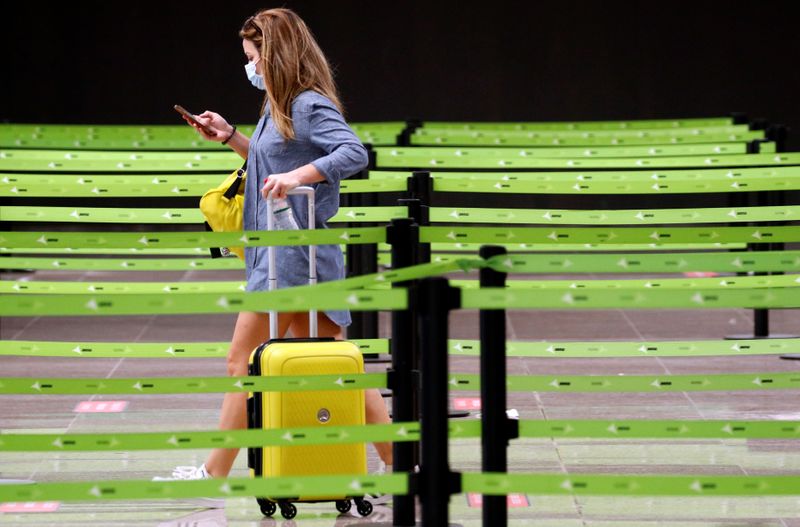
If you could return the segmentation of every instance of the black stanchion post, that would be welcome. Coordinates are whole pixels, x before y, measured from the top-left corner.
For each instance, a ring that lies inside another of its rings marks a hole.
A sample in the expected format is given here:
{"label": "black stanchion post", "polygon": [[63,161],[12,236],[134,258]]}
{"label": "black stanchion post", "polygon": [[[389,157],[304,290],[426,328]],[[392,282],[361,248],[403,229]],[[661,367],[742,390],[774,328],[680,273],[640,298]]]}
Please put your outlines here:
{"label": "black stanchion post", "polygon": [[[754,309],[754,319],[753,338],[769,338],[769,310],[765,308],[762,309]],[[760,207],[768,206],[771,200],[768,192],[760,192],[757,196],[756,205]],[[755,251],[771,251],[771,244],[758,244],[753,246]],[[761,274],[756,272],[756,275]]]}
{"label": "black stanchion post", "polygon": [[[407,191],[411,198],[398,200],[398,204],[407,206],[409,216],[415,219],[418,225],[421,227],[430,225],[429,212],[433,196],[433,186],[429,171],[415,171],[407,181]],[[431,263],[431,243],[419,243],[417,246],[417,258],[416,263]],[[448,414],[452,418],[464,418],[470,415],[470,411],[455,410],[451,409]]]}
{"label": "black stanchion post", "polygon": [[[408,191],[411,199],[416,199],[420,201],[419,217],[414,216],[420,226],[430,226],[429,211],[433,204],[433,181],[429,171],[414,171],[412,176],[408,181]],[[419,263],[427,263],[431,261],[431,245],[428,243],[422,243],[419,248]]]}
{"label": "black stanchion post", "polygon": [[[363,260],[361,254],[364,247],[360,244],[348,244],[346,247],[346,275],[349,277],[362,275],[366,273],[362,268]],[[363,312],[352,312],[351,315],[352,320],[351,324],[347,329],[347,335],[348,339],[361,339],[366,338],[365,333]],[[349,207],[357,207],[362,205],[363,193],[347,193],[342,195],[342,205]],[[349,179],[365,179],[365,171],[362,171],[357,174],[352,175]]]}
{"label": "black stanchion post", "polygon": [[450,495],[461,492],[461,475],[450,471],[448,452],[449,443],[448,428],[448,327],[450,310],[460,307],[460,290],[450,286],[446,278],[436,277],[420,280],[417,292],[417,317],[419,324],[418,339],[420,344],[421,366],[421,462],[419,480],[419,492],[422,510],[422,525],[428,527],[443,527],[448,525]]}
{"label": "black stanchion post", "polygon": [[776,152],[786,152],[786,143],[789,130],[787,126],[780,124],[774,124],[767,126],[766,135],[767,140],[775,142],[776,148]]}
{"label": "black stanchion post", "polygon": [[[509,440],[518,437],[518,421],[509,419],[506,413],[507,400],[506,377],[506,310],[479,310],[480,330],[481,413],[482,472],[498,472],[502,473],[507,471],[507,451]],[[508,517],[507,496],[483,495],[483,526],[502,527],[507,525]],[[483,267],[480,271],[480,287],[505,287],[506,273]],[[496,246],[482,246],[478,254],[485,259],[495,256],[506,254],[505,248]]]}
{"label": "black stanchion post", "polygon": [[422,122],[417,119],[407,119],[405,127],[396,138],[396,142],[398,146],[411,146],[411,141],[410,139],[416,130],[418,128],[422,126]]}
{"label": "black stanchion post", "polygon": [[[409,287],[409,309],[392,311],[391,355],[392,364],[389,374],[389,386],[392,391],[392,410],[393,420],[399,422],[417,421],[419,417],[417,395],[416,391],[419,385],[414,352],[416,345],[414,337],[415,318],[413,312],[413,290],[408,282],[394,283],[393,287]],[[419,229],[412,219],[395,219],[387,229],[387,241],[391,246],[392,268],[397,269],[413,265],[419,237]],[[417,456],[418,444],[411,442],[394,442],[393,447],[393,470],[398,473],[406,471],[414,479],[414,467],[418,462]],[[410,491],[407,496],[394,495],[393,518],[393,526],[415,526],[415,500],[414,485],[409,485]]]}
{"label": "black stanchion post", "polygon": [[[769,310],[764,308],[757,308],[753,310],[753,330],[752,334],[739,334],[729,335],[724,338],[728,339],[736,339],[769,338]],[[749,199],[745,206],[765,206],[770,202],[766,192],[757,192],[754,198]],[[747,252],[760,252],[770,250],[769,244],[757,243],[747,243]],[[756,275],[763,275],[769,273],[753,273]],[[754,142],[748,144],[748,151],[750,151],[750,147]],[[754,226],[758,224],[748,223],[748,225]]]}
{"label": "black stanchion post", "polygon": [[[348,244],[346,248],[347,259],[346,266],[347,276],[358,276],[377,272],[377,244]],[[352,339],[373,339],[378,338],[378,312],[352,312],[352,322],[347,331],[347,338]],[[342,195],[343,204],[350,207],[363,206],[371,206],[375,204],[375,196],[369,193],[350,193]],[[382,362],[377,353],[364,353],[364,359],[368,362]],[[368,170],[364,170],[354,175],[350,179],[368,179]]]}
{"label": "black stanchion post", "polygon": [[[358,244],[360,262],[359,266],[363,274],[370,274],[378,272],[378,259],[377,244]],[[379,317],[378,312],[372,311],[365,311],[361,313],[362,329],[362,338],[369,339],[375,339],[379,337]],[[374,192],[368,193],[361,193],[361,206],[372,207],[377,205],[377,198]],[[380,359],[378,354],[367,354],[364,359],[368,362],[385,362],[389,359]],[[365,170],[361,172],[361,179],[368,179],[369,175],[369,171]]]}
{"label": "black stanchion post", "polygon": [[[752,335],[744,334],[746,335],[739,334],[726,336],[727,339],[769,338],[769,309],[761,308],[753,310],[754,323]],[[769,197],[767,192],[757,192],[752,205],[760,207],[769,205]],[[747,154],[756,154],[760,152],[760,146],[765,140],[757,139],[747,143]],[[770,244],[754,243],[747,243],[747,251],[770,251]],[[766,123],[756,120],[751,122],[751,126],[755,129],[763,129]],[[751,206],[750,199],[748,199],[744,206]],[[767,274],[769,273],[755,273],[756,275]],[[747,225],[754,225],[751,222]]]}

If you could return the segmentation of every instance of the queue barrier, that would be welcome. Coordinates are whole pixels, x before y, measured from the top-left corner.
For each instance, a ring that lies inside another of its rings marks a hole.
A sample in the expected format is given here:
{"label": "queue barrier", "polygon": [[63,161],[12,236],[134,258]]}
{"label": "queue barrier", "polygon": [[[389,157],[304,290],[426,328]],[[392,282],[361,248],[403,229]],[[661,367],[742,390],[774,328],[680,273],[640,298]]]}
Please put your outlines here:
{"label": "queue barrier", "polygon": [[[512,357],[585,358],[612,357],[642,357],[646,356],[671,357],[773,355],[800,351],[800,340],[793,338],[776,338],[772,339],[747,339],[680,341],[631,341],[564,342],[552,341],[506,341],[506,355]],[[1,340],[0,345],[0,355],[33,357],[136,358],[225,358],[229,347],[229,342],[161,342],[139,343],[117,342],[72,342]],[[479,340],[449,339],[447,352],[452,355],[476,356],[480,354],[481,345]],[[359,347],[363,353],[388,353],[390,349],[390,339],[347,339]]]}
{"label": "queue barrier", "polygon": [[[127,433],[69,433],[65,434],[49,433],[9,433],[0,440],[0,452],[65,452],[137,450],[177,450],[219,447],[238,448],[269,446],[305,446],[387,441],[398,442],[420,441],[420,422],[403,422],[388,424],[371,424],[360,426],[305,427],[292,429],[161,432]],[[520,439],[565,438],[620,439],[739,439],[800,439],[800,421],[706,420],[702,421],[666,420],[519,420]],[[477,438],[481,433],[479,420],[449,422],[449,438],[454,439]]]}
{"label": "queue barrier", "polygon": [[[522,244],[572,246],[579,248],[588,244],[600,247],[607,243],[619,249],[620,244],[647,244],[770,243],[796,242],[800,233],[796,226],[783,226],[730,227],[724,226],[686,227],[525,227],[479,227],[433,226],[420,228],[421,243]],[[85,249],[128,248],[205,248],[225,246],[248,246],[330,244],[356,244],[381,243],[386,241],[386,227],[366,227],[362,228],[303,231],[247,231],[238,233],[222,232],[132,232],[0,231],[0,243],[3,247],[18,250],[29,248],[81,248]]]}
{"label": "queue barrier", "polygon": [[[227,151],[228,147],[217,142],[205,141],[192,129],[184,125],[139,126],[107,125],[84,126],[78,125],[36,125],[0,124],[0,148],[49,149],[136,150],[214,150]],[[351,123],[351,127],[359,138],[365,143],[376,145],[395,145],[397,135],[406,127],[404,122],[388,122],[386,123]],[[242,125],[237,128],[246,135],[252,135],[255,125]]]}
{"label": "queue barrier", "polygon": [[[720,192],[729,193],[792,190],[800,189],[800,170],[796,167],[740,169],[735,171],[713,169],[654,173],[653,171],[601,171],[588,174],[562,173],[466,173],[432,172],[433,192],[497,193],[514,194],[615,194],[624,193],[647,194],[704,193]],[[67,177],[63,175],[24,173],[19,174],[7,173],[0,180],[0,197],[66,197],[97,198],[120,197],[198,197],[219,182],[224,175],[185,174],[181,175],[161,175],[154,177],[100,175]],[[367,179],[345,180],[340,183],[340,191],[345,194],[406,192],[410,176],[410,172],[372,171]]]}
{"label": "queue barrier", "polygon": [[[547,289],[592,291],[613,289],[644,290],[658,288],[662,290],[723,289],[744,289],[790,287],[800,287],[800,275],[773,275],[769,276],[753,276],[713,278],[676,278],[624,280],[509,280],[505,287],[511,290],[540,290]],[[184,294],[209,293],[225,294],[245,290],[246,281],[184,282],[67,282],[36,280],[1,280],[0,285],[0,294],[54,294],[65,295],[93,293],[116,294],[150,294],[162,292],[179,295]],[[386,278],[386,274],[382,273],[375,276],[382,278],[382,282],[376,283],[367,276],[351,278],[361,285],[350,287],[362,287],[371,290],[381,290],[390,288],[392,282],[403,280]],[[452,285],[465,289],[475,289],[479,285],[477,280],[461,279],[451,279]],[[336,282],[326,282],[325,290],[348,288],[344,283],[340,285]]]}
{"label": "queue barrier", "polygon": [[527,122],[479,122],[471,121],[463,122],[441,121],[427,121],[420,123],[422,128],[427,129],[472,130],[501,130],[552,131],[561,130],[565,131],[614,130],[663,129],[696,128],[704,127],[727,126],[737,124],[738,117],[731,117],[698,118],[680,119],[648,119],[626,120],[586,121]]}
{"label": "queue barrier", "polygon": [[[551,158],[628,158],[706,156],[711,155],[739,155],[749,153],[754,145],[750,142],[726,142],[718,144],[665,144],[642,146],[555,147],[504,148],[490,147],[467,147],[461,148],[439,147],[376,147],[374,151],[402,157],[463,157],[485,159],[495,159],[509,156]],[[5,149],[0,151],[0,167],[13,169],[20,162],[37,160],[57,163],[67,161],[78,163],[96,161],[107,161],[123,163],[137,161],[144,164],[159,161],[182,161],[186,163],[224,159],[237,159],[239,155],[231,151],[194,153],[190,152],[127,152],[76,150],[51,150]],[[775,142],[762,141],[757,143],[759,153],[775,153]]]}
{"label": "queue barrier", "polygon": [[574,147],[637,146],[645,145],[719,143],[762,141],[768,139],[765,130],[749,130],[747,126],[724,127],[686,130],[672,130],[640,132],[599,131],[583,132],[480,131],[454,130],[440,130],[420,128],[409,134],[408,146],[473,146],[534,147]]}
{"label": "queue barrier", "polygon": [[[790,387],[800,383],[800,377],[793,373],[762,374],[671,376],[634,376],[623,378],[616,376],[598,376],[578,377],[572,376],[508,377],[509,389],[527,391],[531,389],[567,391],[636,391],[649,390],[653,391],[727,389],[757,389]],[[130,390],[134,393],[157,393],[163,390],[173,391],[188,383],[192,391],[222,389],[226,391],[261,389],[275,389],[279,383],[275,383],[271,386],[261,386],[257,380],[246,378],[224,378],[217,381],[212,378],[200,379],[176,379],[159,378],[155,379],[120,380],[121,384],[115,385],[117,379],[98,382],[94,380],[25,379],[18,382],[13,379],[3,379],[0,390],[23,390],[27,393],[56,393],[60,390]],[[496,309],[501,301],[505,305],[515,305],[515,299],[507,295],[507,291],[484,291],[487,295],[473,295],[466,291],[461,291],[462,308],[478,307]],[[285,379],[293,388],[314,386],[317,381],[330,390],[332,383],[342,387],[359,387],[359,379],[337,375],[335,379]],[[475,375],[451,375],[447,381],[448,385],[471,391],[480,388],[481,384]],[[95,485],[88,490],[98,495],[132,498],[125,490]],[[38,494],[52,496],[67,489],[65,484],[59,489],[48,488],[46,483],[25,489],[9,487],[7,492],[17,491],[25,493],[53,491],[53,494]],[[701,482],[696,480],[692,485],[680,484],[683,490],[695,488],[724,489],[720,492],[732,492],[730,484],[727,488],[720,482]],[[118,299],[99,298],[89,308],[93,310],[107,309]],[[368,374],[360,377],[375,385],[386,382],[385,375]],[[578,475],[570,475],[570,483],[565,490],[570,490],[575,480],[582,489],[590,483]],[[649,493],[668,492],[679,492],[676,485],[654,487]],[[699,290],[692,301],[713,302],[719,298],[704,297]],[[196,488],[192,491],[204,491],[203,495],[217,495],[218,490]],[[70,490],[76,498],[63,499],[80,499],[79,486],[71,485]],[[352,303],[355,298],[355,309],[360,308],[358,296],[345,298],[345,302]],[[236,488],[250,496],[258,491],[248,487]],[[147,312],[152,313],[152,301],[146,297],[137,298],[150,307]],[[325,302],[327,294],[319,292],[315,296],[317,300]],[[780,296],[779,290],[767,289],[768,295]],[[517,480],[516,485],[527,486],[534,484],[530,479],[523,484]],[[468,479],[466,474],[461,477],[462,485],[466,485]],[[423,503],[430,502],[431,496],[423,495]],[[386,304],[390,300],[387,295],[380,299]],[[596,493],[604,493],[599,482]],[[424,334],[419,337],[426,343],[428,335]],[[615,476],[617,488],[623,486]],[[403,290],[384,292],[385,293],[397,292],[403,294]],[[43,311],[37,308],[36,313],[40,316]],[[230,303],[226,302],[217,302],[217,306]],[[754,297],[748,296],[746,301],[751,302]],[[535,485],[542,487],[541,481],[536,481]],[[402,304],[390,308],[403,308]],[[510,484],[510,480],[504,480],[506,486]],[[782,486],[780,492],[788,492]],[[40,301],[47,295],[38,296]],[[735,291],[724,291],[725,295]],[[73,308],[69,314],[76,314]],[[429,460],[429,454],[422,457]],[[444,489],[448,496],[451,491]],[[481,488],[473,481],[477,489]],[[429,436],[423,431],[425,438]],[[746,293],[751,295],[753,290]]]}
{"label": "queue barrier", "polygon": [[[376,476],[310,476],[290,478],[235,478],[153,483],[145,480],[112,480],[74,483],[40,483],[32,485],[0,485],[0,499],[13,502],[54,500],[65,501],[92,501],[178,499],[201,497],[251,497],[257,495],[280,497],[332,493],[346,494],[371,491],[397,495],[407,494],[409,486],[406,473]],[[525,493],[537,495],[670,496],[751,496],[756,492],[761,496],[794,496],[800,492],[800,484],[795,476],[734,476],[726,475],[652,476],[619,476],[588,474],[539,474],[535,473],[501,474],[463,473],[460,491],[502,496],[513,493]]]}
{"label": "queue barrier", "polygon": [[[497,209],[454,207],[429,207],[429,221],[439,223],[479,223],[577,225],[688,224],[791,221],[800,220],[800,207],[792,206],[779,206],[673,209],[579,210],[535,209]],[[199,209],[52,207],[0,206],[0,218],[4,221],[27,222],[57,222],[162,224],[202,224],[203,218]],[[363,222],[384,223],[407,215],[407,207],[397,206],[393,207],[341,207],[336,215],[329,219],[330,223],[346,222],[351,223]]]}
{"label": "queue barrier", "polygon": [[[396,170],[400,169],[447,170],[515,170],[628,169],[633,170],[646,168],[657,169],[722,168],[767,167],[786,165],[796,165],[800,160],[800,153],[758,153],[739,155],[705,155],[674,157],[654,157],[604,158],[595,157],[571,158],[550,158],[525,156],[506,148],[489,157],[476,148],[477,156],[463,155],[468,149],[449,149],[442,148],[430,151],[426,154],[415,149],[405,149],[386,147],[375,147],[376,162],[373,168]],[[455,153],[462,152],[462,156]]]}
{"label": "queue barrier", "polygon": [[[738,378],[734,376],[710,376],[702,375],[690,376],[631,378],[621,380],[599,376],[588,376],[592,379],[585,379],[580,377],[564,376],[544,378],[509,378],[511,389],[529,390],[536,386],[542,385],[541,390],[547,390],[549,385],[553,390],[570,391],[576,390],[599,391],[609,390],[634,391],[649,390],[660,391],[696,389],[738,389],[756,389],[789,387],[800,381],[795,374],[781,374],[765,373],[763,374],[746,374]],[[664,477],[642,477],[633,482],[631,478],[600,476],[588,476],[588,480],[580,475],[571,475],[565,479],[563,475],[558,475],[560,482],[560,492],[575,493],[575,488],[591,493],[604,494],[610,488],[630,490],[648,488],[642,492],[652,495],[685,495],[690,492],[696,493],[703,492],[707,495],[724,494],[752,493],[753,489],[765,490],[761,494],[770,494],[774,492],[784,492],[790,495],[797,493],[789,487],[770,487],[782,483],[770,476],[760,478],[758,483],[752,478],[739,479],[735,483],[733,479],[718,480],[707,478],[690,477],[691,482],[685,481],[671,480],[666,484],[658,482]],[[520,477],[512,478],[506,475],[482,474],[463,474],[460,479],[464,489],[483,492],[488,495],[495,493],[504,494],[508,488],[525,488],[529,489],[549,487],[542,482],[554,475],[513,475]],[[461,290],[461,307],[468,308],[494,309],[525,305],[530,306],[531,301],[521,301],[507,291],[471,291]],[[782,289],[768,288],[763,291],[750,290],[737,292],[745,295],[728,295],[737,291],[724,291],[725,302],[754,302],[758,298],[769,303],[775,301],[775,305],[796,306],[796,303],[784,296]],[[482,387],[476,376],[467,376],[453,375],[448,380],[448,384],[461,389],[474,390]],[[349,302],[353,309],[366,308],[377,308],[377,303],[362,302],[362,298],[357,295],[343,299],[326,293],[322,301],[339,302]],[[561,300],[572,306],[591,307],[602,301],[598,298],[588,298],[582,291],[580,295],[565,295]],[[714,297],[709,291],[693,291],[695,294],[690,301],[702,307],[718,307],[719,297]],[[637,307],[647,307],[652,299],[657,305],[668,304],[673,300],[659,291],[656,298],[628,297],[627,301],[639,301]],[[784,235],[789,238],[793,235],[784,231],[763,231],[750,228],[751,236],[757,240],[764,238],[774,242],[773,234]],[[90,492],[108,497],[120,496],[111,482],[109,487],[94,486]],[[93,306],[89,300],[89,309],[109,309],[117,299],[98,297]],[[442,234],[420,229],[421,236],[435,237]],[[149,380],[145,380],[136,390],[151,389]],[[511,240],[516,234],[508,229],[506,234],[498,237]],[[204,488],[202,495],[215,495],[215,490]],[[452,231],[445,236],[452,238],[465,233]],[[232,306],[226,297],[224,301],[217,304]],[[553,231],[556,239],[566,233]],[[660,229],[655,234],[654,240],[659,240],[661,234]],[[474,243],[479,237],[469,238],[469,243]],[[39,383],[39,389],[52,389]],[[788,424],[785,428],[786,434],[793,425]],[[402,303],[398,303],[393,309],[401,309]],[[719,232],[713,230],[716,235],[713,239],[721,237]],[[394,301],[394,298],[383,298],[385,302]],[[243,241],[250,243],[246,233]],[[449,492],[444,485],[440,491]],[[493,231],[492,235],[499,235],[499,231]],[[50,239],[44,238],[44,243],[49,243]],[[236,487],[236,491],[242,491],[242,487]],[[723,230],[727,235],[734,232]],[[143,235],[144,241],[149,242],[147,237]],[[341,378],[342,385],[347,381]],[[649,388],[643,388],[645,382]],[[65,484],[61,490],[67,490]],[[253,495],[245,490],[246,495]],[[430,500],[423,498],[423,503]],[[737,229],[723,227],[720,229]],[[228,383],[234,379],[227,378]],[[616,235],[613,229],[610,234]],[[482,293],[477,296],[471,293]],[[144,297],[145,303],[150,300]],[[443,461],[446,465],[446,454]],[[679,302],[687,302],[684,298]],[[486,231],[480,236],[486,236]],[[602,302],[608,302],[608,297]],[[400,490],[397,495],[403,495]],[[745,231],[738,231],[743,235]],[[402,289],[395,292],[402,293]],[[613,423],[607,427],[612,428]]]}
{"label": "queue barrier", "polygon": [[[601,157],[592,149],[563,150],[558,152],[542,149],[434,148],[373,147],[377,169],[406,169],[410,167],[450,169],[558,169],[567,170],[575,168],[612,169],[719,167],[776,166],[798,163],[798,153],[775,153],[775,143],[760,143],[758,153],[747,154],[748,149],[745,145],[735,148],[728,146],[710,147],[679,147],[685,149],[691,149],[692,155],[668,155],[679,151],[666,147],[637,149],[625,147],[606,147]],[[241,164],[241,158],[233,152],[175,153],[136,152],[132,153],[115,152],[12,150],[0,150],[0,172],[38,172],[107,173],[126,172],[133,173],[218,172],[231,171]]]}

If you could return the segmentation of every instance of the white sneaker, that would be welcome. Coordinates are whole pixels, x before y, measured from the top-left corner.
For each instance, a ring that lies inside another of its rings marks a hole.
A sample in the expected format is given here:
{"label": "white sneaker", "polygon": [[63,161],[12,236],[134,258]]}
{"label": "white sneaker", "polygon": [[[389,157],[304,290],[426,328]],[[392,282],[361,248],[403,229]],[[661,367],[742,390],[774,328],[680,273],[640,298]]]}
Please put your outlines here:
{"label": "white sneaker", "polygon": [[[154,477],[151,481],[168,481],[191,480],[210,479],[212,476],[208,473],[204,464],[199,467],[189,466],[177,466],[173,471],[171,477]],[[225,502],[224,498],[190,498],[185,501],[209,508],[224,508]]]}
{"label": "white sneaker", "polygon": [[[379,505],[384,504],[392,500],[392,495],[380,493],[381,492],[373,491],[363,497],[374,505]],[[387,465],[380,459],[378,469],[373,473],[377,475],[381,475],[389,473],[392,473],[392,465]]]}

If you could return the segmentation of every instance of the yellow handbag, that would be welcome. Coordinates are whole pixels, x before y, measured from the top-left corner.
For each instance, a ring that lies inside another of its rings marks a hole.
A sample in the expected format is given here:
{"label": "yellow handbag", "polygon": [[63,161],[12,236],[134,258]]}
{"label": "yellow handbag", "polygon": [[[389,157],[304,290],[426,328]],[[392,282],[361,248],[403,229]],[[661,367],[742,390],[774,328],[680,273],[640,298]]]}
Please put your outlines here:
{"label": "yellow handbag", "polygon": [[[232,173],[218,187],[211,189],[204,194],[200,200],[199,207],[206,221],[206,229],[217,232],[224,232],[243,231],[244,184],[246,180],[246,162],[242,167]],[[244,247],[230,247],[218,249],[211,249],[212,257],[227,256],[232,253],[244,260]]]}

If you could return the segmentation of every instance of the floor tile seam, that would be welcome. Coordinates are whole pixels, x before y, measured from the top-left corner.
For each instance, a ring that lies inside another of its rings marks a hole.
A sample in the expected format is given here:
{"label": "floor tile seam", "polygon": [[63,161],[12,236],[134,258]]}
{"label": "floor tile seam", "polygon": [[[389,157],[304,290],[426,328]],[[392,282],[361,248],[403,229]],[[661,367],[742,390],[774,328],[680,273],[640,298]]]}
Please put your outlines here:
{"label": "floor tile seam", "polygon": [[505,320],[508,333],[507,337],[509,341],[510,340],[515,341],[517,340],[517,334],[514,327],[511,317],[511,311],[505,311]]}
{"label": "floor tile seam", "polygon": [[[641,341],[645,341],[646,340],[624,310],[618,310],[623,318],[629,323],[630,327],[634,330]],[[705,419],[705,417],[691,398],[687,392],[681,392],[684,398],[686,398],[690,405],[701,418],[701,419]],[[655,358],[657,363],[661,366],[666,375],[672,375],[672,373],[661,357],[656,356]]]}
{"label": "floor tile seam", "polygon": [[[569,475],[567,468],[559,448],[558,441],[554,438],[550,438],[550,442],[556,454],[561,472],[567,476]],[[582,507],[576,496],[572,495],[572,502],[576,512],[577,513],[582,524],[586,526],[586,520],[585,520]],[[538,392],[533,391],[533,394],[543,418],[545,421],[549,420],[546,410]]]}
{"label": "floor tile seam", "polygon": [[23,328],[16,332],[13,337],[8,340],[19,340],[22,334],[24,333],[35,323],[42,317],[37,316],[30,318]]}
{"label": "floor tile seam", "polygon": [[641,342],[646,340],[642,334],[638,329],[633,321],[629,317],[624,309],[617,309],[613,310],[618,312],[629,326],[635,333],[637,337]]}
{"label": "floor tile seam", "polygon": [[[120,366],[125,359],[126,358],[120,358],[111,370],[105,377],[105,379],[110,379]],[[81,414],[75,414],[75,415],[66,429],[64,433],[69,433],[70,430],[75,423],[79,418]],[[96,397],[101,394],[93,394],[89,397],[88,401],[94,401]]]}
{"label": "floor tile seam", "polygon": [[[698,406],[689,393],[690,392],[682,391],[681,394],[688,402],[702,420],[707,420],[708,418]],[[663,367],[667,375],[672,375],[672,373],[664,362],[661,357],[655,357],[658,363]]]}
{"label": "floor tile seam", "polygon": [[[41,471],[43,465],[47,461],[43,458],[31,474],[30,479],[34,480],[35,476]],[[65,429],[65,433],[68,433],[77,420],[79,416],[78,414],[75,414]],[[37,317],[32,319],[18,335],[25,331],[30,325],[41,317]],[[89,273],[84,272],[81,276],[78,277],[77,281],[80,282],[84,280]],[[89,398],[92,400],[94,396]]]}
{"label": "floor tile seam", "polygon": [[[110,379],[122,364],[125,359],[124,357],[119,359],[109,372],[105,377],[106,379]],[[69,433],[70,430],[77,421],[81,414],[76,414],[67,426],[66,433]],[[91,272],[87,270],[77,281],[84,281],[87,279],[91,278]],[[94,401],[98,394],[94,394],[89,397],[88,401]],[[138,342],[144,330],[143,329],[133,342]],[[153,317],[151,319],[145,327],[149,327]]]}
{"label": "floor tile seam", "polygon": [[[105,379],[109,379],[114,374],[125,359],[124,358],[120,358],[111,370],[105,377]],[[74,425],[81,416],[80,414],[76,413],[70,422],[63,433],[68,434]],[[47,461],[43,459],[37,468],[34,472],[31,477],[32,480],[38,472],[41,467],[41,465]],[[88,401],[94,401],[98,394],[94,394],[89,397]]]}

